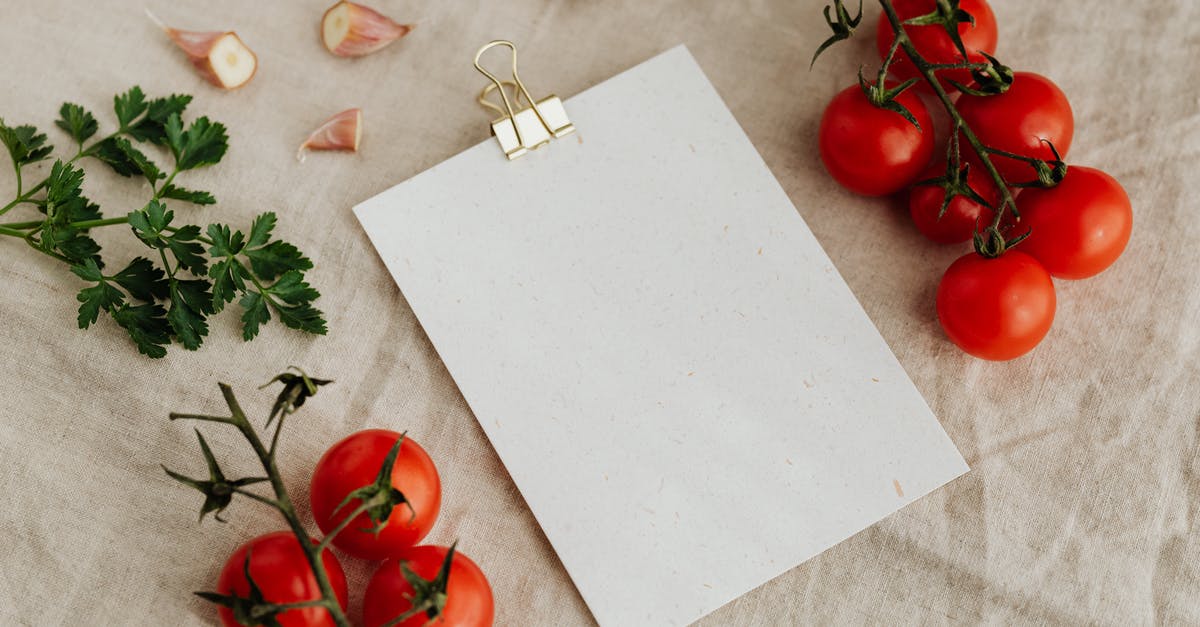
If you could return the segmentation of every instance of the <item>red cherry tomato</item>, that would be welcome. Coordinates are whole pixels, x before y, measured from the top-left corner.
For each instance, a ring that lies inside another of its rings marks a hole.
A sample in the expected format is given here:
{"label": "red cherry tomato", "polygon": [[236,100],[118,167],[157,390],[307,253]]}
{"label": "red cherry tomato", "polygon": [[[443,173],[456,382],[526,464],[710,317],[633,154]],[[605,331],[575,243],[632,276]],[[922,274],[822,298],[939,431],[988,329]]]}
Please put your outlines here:
{"label": "red cherry tomato", "polygon": [[[963,119],[985,146],[1028,157],[1049,161],[1054,159],[1053,152],[1043,139],[1051,141],[1063,159],[1067,156],[1073,138],[1074,124],[1072,109],[1065,95],[1051,80],[1037,74],[1026,72],[1015,72],[1012,85],[1002,94],[987,96],[960,95],[956,105]],[[1036,170],[1026,162],[993,154],[991,159],[1007,182],[1011,184],[1036,180]],[[978,162],[978,157],[968,148],[968,158]],[[962,146],[969,146],[964,138]]]}
{"label": "red cherry tomato", "polygon": [[[417,575],[426,580],[434,580],[448,553],[448,548],[437,546],[416,546],[401,552],[398,556],[383,563],[370,580],[364,597],[364,622],[367,627],[380,627],[412,609],[415,592],[411,584],[405,579],[400,568],[402,562]],[[451,564],[445,595],[445,604],[434,624],[455,627],[489,627],[493,624],[494,604],[491,588],[481,569],[471,560],[461,553],[455,552]],[[399,627],[421,627],[430,623],[432,617],[425,612],[419,612],[399,623]]]}
{"label": "red cherry tomato", "polygon": [[997,258],[989,259],[973,253],[962,256],[947,269],[938,287],[936,305],[939,320],[947,336],[964,351],[976,357],[991,360],[1010,360],[1029,352],[1044,338],[1052,324],[1056,306],[1055,292],[1050,275],[1035,259],[1017,250],[1009,250]]}
{"label": "red cherry tomato", "polygon": [[[971,62],[986,62],[981,52],[994,55],[998,38],[996,19],[986,0],[962,0],[959,7],[975,17],[975,24],[959,23],[958,31]],[[963,62],[960,53],[943,27],[939,25],[904,26],[905,31],[922,57],[932,63],[947,64]],[[936,0],[894,0],[893,5],[901,21],[931,13],[935,10]],[[876,41],[881,60],[885,58],[895,38],[890,22],[885,14],[881,13],[877,29]],[[917,77],[918,72],[903,50],[898,50],[888,70],[891,74],[902,80]],[[937,73],[943,87],[953,88],[944,81],[949,78],[967,86],[972,79],[969,70],[952,70]]]}
{"label": "red cherry tomato", "polygon": [[1064,179],[1051,189],[1031,188],[1021,193],[1019,206],[1023,225],[1030,229],[1031,235],[1020,245],[1022,251],[1037,259],[1053,276],[1068,279],[1080,279],[1094,276],[1109,267],[1121,254],[1130,238],[1133,216],[1129,197],[1117,181],[1103,171],[1079,166],[1070,166]]}
{"label": "red cherry tomato", "polygon": [[[994,218],[993,207],[998,204],[999,194],[991,177],[976,167],[970,167],[967,177],[967,184],[987,202],[989,206],[981,205],[967,196],[957,195],[950,203],[945,213],[939,217],[944,197],[944,189],[936,185],[916,185],[909,190],[910,215],[919,231],[932,241],[945,244],[966,242],[971,239],[977,228],[989,225]],[[924,181],[940,176],[946,172],[946,165],[942,163],[926,170],[919,178]]]}
{"label": "red cherry tomato", "polygon": [[[298,540],[290,531],[279,531],[256,537],[240,547],[230,556],[219,575],[217,593],[247,598],[250,593],[249,583],[244,574],[244,564],[249,552],[250,558],[249,573],[266,601],[283,604],[320,599],[321,593],[318,584]],[[335,623],[325,608],[291,609],[278,615],[279,623],[284,627],[332,627]],[[322,560],[334,592],[343,611],[347,604],[347,586],[342,567],[332,552],[328,549],[322,553]],[[223,606],[217,609],[224,627],[240,627],[231,610]]]}
{"label": "red cherry tomato", "polygon": [[822,160],[833,178],[849,190],[869,196],[880,196],[895,193],[911,183],[928,163],[934,150],[933,124],[925,106],[910,89],[904,92],[895,99],[911,112],[920,125],[920,131],[899,114],[872,105],[858,84],[841,91],[827,106],[820,124],[819,143]]}
{"label": "red cherry tomato", "polygon": [[[356,557],[375,560],[386,559],[415,544],[425,537],[433,526],[440,508],[441,490],[438,474],[432,461],[424,450],[410,438],[404,437],[391,474],[393,487],[403,493],[413,510],[402,504],[393,508],[386,526],[377,534],[370,532],[372,524],[366,513],[362,513],[334,538],[333,545]],[[331,447],[318,462],[312,477],[310,498],[314,517],[321,530],[327,534],[362,502],[356,498],[338,509],[348,494],[375,481],[389,452],[401,434],[390,430],[372,429],[354,433]]]}

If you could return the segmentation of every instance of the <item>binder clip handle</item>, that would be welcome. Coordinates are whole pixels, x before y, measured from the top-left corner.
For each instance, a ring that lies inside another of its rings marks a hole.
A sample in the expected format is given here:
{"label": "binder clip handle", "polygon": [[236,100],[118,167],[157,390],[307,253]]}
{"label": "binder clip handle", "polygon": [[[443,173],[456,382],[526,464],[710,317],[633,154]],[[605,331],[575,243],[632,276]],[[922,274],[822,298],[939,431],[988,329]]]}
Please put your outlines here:
{"label": "binder clip handle", "polygon": [[[516,47],[510,40],[495,40],[481,47],[474,57],[474,67],[492,82],[480,94],[478,100],[482,105],[499,113],[502,117],[492,122],[491,128],[508,158],[514,159],[549,142],[551,138],[563,137],[575,130],[568,118],[559,98],[551,95],[539,101],[533,98],[518,74]],[[487,50],[499,46],[507,47],[511,50],[512,81],[503,81],[482,66],[480,59]],[[500,92],[503,109],[486,99],[493,90]],[[529,106],[522,109],[520,101],[522,96]],[[511,99],[505,88],[506,84],[512,89],[513,95]]]}

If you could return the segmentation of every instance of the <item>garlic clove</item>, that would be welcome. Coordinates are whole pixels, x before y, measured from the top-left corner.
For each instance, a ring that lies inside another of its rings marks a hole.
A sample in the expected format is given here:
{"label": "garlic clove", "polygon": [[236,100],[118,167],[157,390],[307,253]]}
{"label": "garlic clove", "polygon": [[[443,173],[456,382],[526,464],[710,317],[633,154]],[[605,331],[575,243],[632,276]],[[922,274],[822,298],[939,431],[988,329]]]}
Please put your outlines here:
{"label": "garlic clove", "polygon": [[186,31],[167,26],[147,10],[147,14],[188,57],[192,64],[204,79],[216,86],[226,89],[235,89],[247,83],[255,74],[257,67],[257,57],[240,39],[234,32],[213,31],[209,32]]}
{"label": "garlic clove", "polygon": [[366,6],[343,0],[327,10],[322,19],[322,39],[326,48],[335,55],[347,57],[355,57],[367,55],[382,48],[411,31],[413,26],[398,23]]}
{"label": "garlic clove", "polygon": [[297,160],[303,162],[306,150],[342,150],[356,153],[361,142],[362,126],[362,111],[358,108],[352,108],[336,114],[320,125],[300,146],[297,152]]}

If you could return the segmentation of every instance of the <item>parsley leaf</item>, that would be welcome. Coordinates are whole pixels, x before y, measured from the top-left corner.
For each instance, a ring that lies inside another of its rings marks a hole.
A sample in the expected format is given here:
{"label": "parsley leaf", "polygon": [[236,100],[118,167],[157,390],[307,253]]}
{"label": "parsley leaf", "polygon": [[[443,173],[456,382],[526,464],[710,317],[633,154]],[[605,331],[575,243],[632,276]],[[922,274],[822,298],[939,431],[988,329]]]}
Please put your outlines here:
{"label": "parsley leaf", "polygon": [[172,281],[170,295],[171,307],[167,314],[167,319],[176,336],[186,350],[197,350],[208,333],[208,327],[205,321],[205,310],[211,309],[211,294],[207,292],[208,282],[203,280],[185,281]]}
{"label": "parsley leaf", "polygon": [[266,212],[256,217],[253,221],[247,246],[252,247],[260,247],[267,243],[274,228],[277,221],[275,212]]}
{"label": "parsley leaf", "polygon": [[169,96],[152,100],[148,103],[146,114],[138,123],[129,129],[129,135],[139,141],[148,141],[157,145],[163,145],[166,141],[166,122],[171,115],[181,115],[193,98],[189,95],[174,94]]}
{"label": "parsley leaf", "polygon": [[327,331],[326,322],[321,311],[305,303],[300,305],[290,307],[277,305],[274,307],[282,323],[291,328],[319,335],[325,335]]}
{"label": "parsley leaf", "polygon": [[239,231],[230,229],[227,225],[217,224],[210,224],[207,229],[208,237],[214,242],[209,251],[211,255],[219,257],[227,257],[237,255],[244,247],[244,235]]}
{"label": "parsley leaf", "polygon": [[211,193],[204,191],[194,191],[178,187],[173,184],[167,184],[160,192],[160,197],[185,201],[200,205],[208,205],[215,204],[216,200]]}
{"label": "parsley leaf", "polygon": [[44,182],[46,193],[45,198],[38,202],[38,207],[46,216],[39,228],[37,237],[30,240],[38,249],[48,253],[58,253],[72,263],[82,263],[89,259],[94,260],[99,268],[104,266],[99,257],[100,246],[83,231],[72,226],[73,222],[100,218],[99,208],[81,194],[83,171],[59,160],[52,166],[50,174]]}
{"label": "parsley leaf", "polygon": [[90,260],[103,268],[103,263],[99,255],[101,248],[99,244],[90,237],[74,229],[54,229],[52,238],[53,248],[73,263],[82,263]]}
{"label": "parsley leaf", "polygon": [[106,282],[100,282],[93,286],[83,289],[78,293],[77,298],[81,303],[78,312],[78,325],[80,329],[86,329],[98,319],[98,315],[101,310],[107,311],[124,304],[124,298],[120,291]]}
{"label": "parsley leaf", "polygon": [[131,123],[147,110],[147,106],[144,94],[139,86],[134,86],[124,94],[118,95],[114,97],[114,111],[117,117],[121,129],[128,129],[131,125]]}
{"label": "parsley leaf", "polygon": [[198,275],[202,275],[207,272],[207,260],[203,255],[204,249],[203,245],[197,241],[200,233],[198,226],[192,225],[181,227],[165,240],[168,247],[173,253],[181,268],[188,270]]}
{"label": "parsley leaf", "polygon": [[254,274],[263,279],[270,280],[290,270],[306,270],[312,268],[312,262],[304,256],[294,245],[278,240],[268,243],[269,238],[276,223],[276,216],[272,211],[257,216],[252,225],[250,238],[247,242],[244,253],[249,259]]}
{"label": "parsley leaf", "polygon": [[243,323],[243,340],[249,341],[255,338],[259,332],[260,324],[268,322],[271,316],[265,300],[259,292],[246,292],[239,302],[244,311],[241,319]]}
{"label": "parsley leaf", "polygon": [[56,208],[63,206],[80,197],[84,174],[82,170],[60,160],[56,160],[51,169],[51,173],[47,180],[47,195],[44,204],[46,213],[49,217],[53,217],[58,213]]}
{"label": "parsley leaf", "polygon": [[132,144],[128,139],[121,137],[113,140],[116,147],[124,156],[127,162],[131,164],[153,185],[160,179],[165,178],[166,174],[162,173],[157,166],[135,147]]}
{"label": "parsley leaf", "polygon": [[312,268],[312,262],[306,258],[294,245],[277,240],[263,247],[255,249],[248,249],[244,252],[250,261],[254,274],[262,278],[270,280],[283,273],[290,270],[306,270]]}
{"label": "parsley leaf", "polygon": [[176,167],[180,172],[219,162],[227,150],[227,137],[224,125],[212,122],[206,117],[199,118],[192,122],[184,132],[182,125],[182,120],[178,114],[171,114],[165,124],[166,140],[176,160]]}
{"label": "parsley leaf", "polygon": [[118,138],[110,137],[94,144],[89,148],[87,154],[110,166],[116,173],[124,177],[130,177],[137,174],[142,174],[142,169],[126,153],[118,144]]}
{"label": "parsley leaf", "polygon": [[210,256],[222,259],[213,263],[209,269],[209,277],[213,279],[212,289],[214,310],[218,312],[222,310],[226,303],[232,302],[236,293],[246,291],[245,281],[250,278],[250,274],[236,257],[244,247],[244,236],[240,231],[232,230],[228,225],[212,224],[207,227],[207,233],[213,244],[209,249]]}
{"label": "parsley leaf", "polygon": [[320,294],[305,281],[303,273],[293,270],[283,274],[268,290],[272,295],[287,303],[295,305],[305,303],[319,298]]}
{"label": "parsley leaf", "polygon": [[54,122],[60,128],[69,134],[77,143],[81,144],[95,134],[98,129],[98,124],[93,115],[78,104],[64,102],[59,110],[60,118]]}
{"label": "parsley leaf", "polygon": [[158,200],[151,200],[144,209],[129,213],[128,221],[135,234],[147,245],[159,249],[169,249],[175,257],[180,267],[198,274],[207,272],[207,261],[203,255],[204,247],[197,241],[200,234],[199,227],[194,225],[188,225],[175,229],[167,230],[174,217],[174,212],[166,209],[165,204]]}
{"label": "parsley leaf", "polygon": [[212,280],[213,308],[215,313],[223,310],[225,305],[233,300],[237,292],[244,292],[246,288],[245,280],[249,278],[248,272],[236,258],[227,258],[219,262],[212,264],[209,269],[209,276]]}
{"label": "parsley leaf", "polygon": [[34,126],[28,125],[9,127],[0,118],[0,143],[4,144],[14,164],[18,167],[39,161],[48,157],[54,148],[46,144],[47,136],[43,133],[39,133]]}
{"label": "parsley leaf", "polygon": [[165,298],[170,290],[164,272],[149,260],[143,257],[137,257],[125,268],[111,278],[124,288],[132,297],[142,301],[151,302],[159,298]]}
{"label": "parsley leaf", "polygon": [[84,288],[77,294],[77,299],[81,304],[79,308],[77,321],[79,328],[86,329],[97,320],[100,310],[111,311],[124,304],[124,295],[116,288],[109,284],[103,276],[97,263],[92,260],[88,260],[84,264],[71,266],[71,271],[82,279],[96,284],[90,287]]}
{"label": "parsley leaf", "polygon": [[133,306],[126,304],[111,312],[114,320],[125,329],[138,348],[139,352],[153,358],[160,358],[166,355],[165,346],[170,343],[170,325],[166,319],[166,311],[159,304],[148,304]]}
{"label": "parsley leaf", "polygon": [[305,281],[302,273],[292,269],[282,275],[273,285],[266,289],[267,301],[277,313],[281,322],[289,327],[311,333],[323,335],[327,332],[326,323],[321,312],[309,304],[321,295]]}

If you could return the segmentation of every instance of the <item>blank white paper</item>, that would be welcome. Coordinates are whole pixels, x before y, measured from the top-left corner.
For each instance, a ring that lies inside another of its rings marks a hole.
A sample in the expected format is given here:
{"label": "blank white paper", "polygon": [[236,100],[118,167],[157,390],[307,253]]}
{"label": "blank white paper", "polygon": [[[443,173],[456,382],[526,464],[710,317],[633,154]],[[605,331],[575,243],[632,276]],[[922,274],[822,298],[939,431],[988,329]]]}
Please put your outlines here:
{"label": "blank white paper", "polygon": [[577,132],[510,163],[493,139],[484,142],[355,207],[360,220],[591,610],[601,625],[680,625],[699,618],[966,472],[967,466],[794,207],[687,50],[680,45],[565,102]]}

